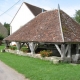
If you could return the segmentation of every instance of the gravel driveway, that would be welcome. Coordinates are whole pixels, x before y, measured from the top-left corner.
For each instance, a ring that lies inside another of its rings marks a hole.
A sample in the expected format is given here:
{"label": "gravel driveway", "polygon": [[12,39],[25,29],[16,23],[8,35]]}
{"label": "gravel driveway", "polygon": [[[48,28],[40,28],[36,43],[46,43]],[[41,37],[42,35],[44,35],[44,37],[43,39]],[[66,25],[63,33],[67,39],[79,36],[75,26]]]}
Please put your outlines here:
{"label": "gravel driveway", "polygon": [[5,64],[1,61],[0,62],[0,80],[28,80],[30,79],[26,79],[22,74],[20,74],[16,71]]}

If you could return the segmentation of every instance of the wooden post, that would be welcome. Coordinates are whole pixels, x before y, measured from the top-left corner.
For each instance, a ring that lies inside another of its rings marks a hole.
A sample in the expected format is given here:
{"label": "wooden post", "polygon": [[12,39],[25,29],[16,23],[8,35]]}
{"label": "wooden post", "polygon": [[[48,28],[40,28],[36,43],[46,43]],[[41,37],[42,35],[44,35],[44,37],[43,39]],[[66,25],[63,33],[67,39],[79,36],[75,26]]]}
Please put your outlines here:
{"label": "wooden post", "polygon": [[17,54],[20,54],[21,43],[20,42],[16,42],[17,50]]}
{"label": "wooden post", "polygon": [[21,46],[21,43],[20,42],[16,42],[17,48],[17,50],[20,50]]}
{"label": "wooden post", "polygon": [[67,48],[66,46],[67,51],[66,56],[67,56],[66,60],[67,62],[71,62],[72,58],[71,60],[71,44],[67,44]]}
{"label": "wooden post", "polygon": [[80,57],[79,50],[79,44],[76,44],[76,54],[72,56],[73,62],[77,63]]}
{"label": "wooden post", "polygon": [[65,58],[65,44],[61,44],[61,59],[64,60]]}
{"label": "wooden post", "polygon": [[75,59],[77,63],[79,58],[80,58],[79,49],[79,44],[76,44],[76,54]]}
{"label": "wooden post", "polygon": [[55,44],[55,46],[60,54],[61,56],[61,50],[57,44]]}
{"label": "wooden post", "polygon": [[68,44],[69,48],[68,46],[68,53],[67,57],[70,58],[71,58],[71,44]]}
{"label": "wooden post", "polygon": [[21,48],[22,47],[23,47],[25,43],[20,43],[20,50]]}
{"label": "wooden post", "polygon": [[5,41],[5,48],[9,48],[9,42],[7,41]]}
{"label": "wooden post", "polygon": [[65,48],[65,56],[67,54],[69,47],[69,46],[68,44]]}
{"label": "wooden post", "polygon": [[61,59],[64,61],[69,61],[70,63],[71,59],[71,44],[67,44],[67,47],[65,44],[61,44],[61,49],[56,43],[55,45],[56,47],[61,56]]}
{"label": "wooden post", "polygon": [[57,44],[55,44],[56,47],[61,56],[61,59],[64,60],[65,58],[65,44],[61,44],[61,50]]}
{"label": "wooden post", "polygon": [[79,44],[76,44],[76,54],[79,54]]}
{"label": "wooden post", "polygon": [[29,41],[29,46],[32,54],[34,54],[35,53],[36,43],[30,42]]}

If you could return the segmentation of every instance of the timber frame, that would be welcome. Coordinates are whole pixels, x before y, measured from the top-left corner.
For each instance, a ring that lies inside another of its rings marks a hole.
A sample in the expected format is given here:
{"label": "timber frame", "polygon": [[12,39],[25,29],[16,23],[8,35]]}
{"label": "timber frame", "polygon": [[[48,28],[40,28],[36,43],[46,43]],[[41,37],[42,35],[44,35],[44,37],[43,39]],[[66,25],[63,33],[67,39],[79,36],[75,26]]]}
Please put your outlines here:
{"label": "timber frame", "polygon": [[[79,43],[75,43],[76,50],[74,56],[72,53],[72,44],[75,44],[73,43],[42,43],[45,44],[54,44],[57,50],[61,56],[61,60],[63,61],[72,62],[77,62],[80,58],[80,54],[79,49],[80,47]],[[18,55],[19,53],[19,51],[24,44],[27,44],[31,51],[31,54],[35,54],[35,51],[38,46],[38,44],[42,44],[41,43],[35,42],[16,42],[17,50]],[[6,41],[5,40],[6,47],[7,49],[10,45],[10,42]]]}
{"label": "timber frame", "polygon": [[[64,60],[68,59],[66,58],[71,59],[71,44],[61,44],[57,45],[59,44],[55,44],[55,46],[60,54],[61,55],[61,59]],[[60,47],[58,46],[60,45]]]}

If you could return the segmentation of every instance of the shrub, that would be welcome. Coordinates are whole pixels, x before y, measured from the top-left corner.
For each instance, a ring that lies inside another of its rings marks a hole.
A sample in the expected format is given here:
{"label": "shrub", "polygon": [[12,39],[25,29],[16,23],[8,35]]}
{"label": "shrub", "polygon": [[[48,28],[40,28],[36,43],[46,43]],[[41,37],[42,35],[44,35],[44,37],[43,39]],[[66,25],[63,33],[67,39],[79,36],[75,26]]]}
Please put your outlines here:
{"label": "shrub", "polygon": [[3,35],[0,34],[0,46],[2,43],[3,38],[4,39]]}
{"label": "shrub", "polygon": [[48,57],[52,55],[52,51],[50,50],[42,50],[44,51],[40,51],[41,56],[44,57]]}
{"label": "shrub", "polygon": [[10,46],[9,48],[12,50],[16,50],[17,49],[16,46]]}
{"label": "shrub", "polygon": [[29,50],[27,47],[23,47],[22,46],[21,51],[26,52],[30,51]]}
{"label": "shrub", "polygon": [[3,35],[0,34],[0,40],[3,40],[4,39]]}

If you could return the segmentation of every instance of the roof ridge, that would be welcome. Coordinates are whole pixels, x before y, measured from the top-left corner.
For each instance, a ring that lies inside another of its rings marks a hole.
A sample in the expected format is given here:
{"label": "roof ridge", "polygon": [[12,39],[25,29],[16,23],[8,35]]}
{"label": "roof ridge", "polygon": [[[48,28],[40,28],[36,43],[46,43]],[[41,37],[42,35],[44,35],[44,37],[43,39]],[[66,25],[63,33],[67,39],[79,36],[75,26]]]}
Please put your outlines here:
{"label": "roof ridge", "polygon": [[63,42],[64,42],[64,38],[62,28],[61,20],[60,11],[60,7],[58,3],[58,12],[59,18],[60,26],[62,37]]}
{"label": "roof ridge", "polygon": [[41,13],[36,16],[35,17],[35,18],[40,15],[48,12],[58,10],[56,9],[52,10],[48,10]]}

